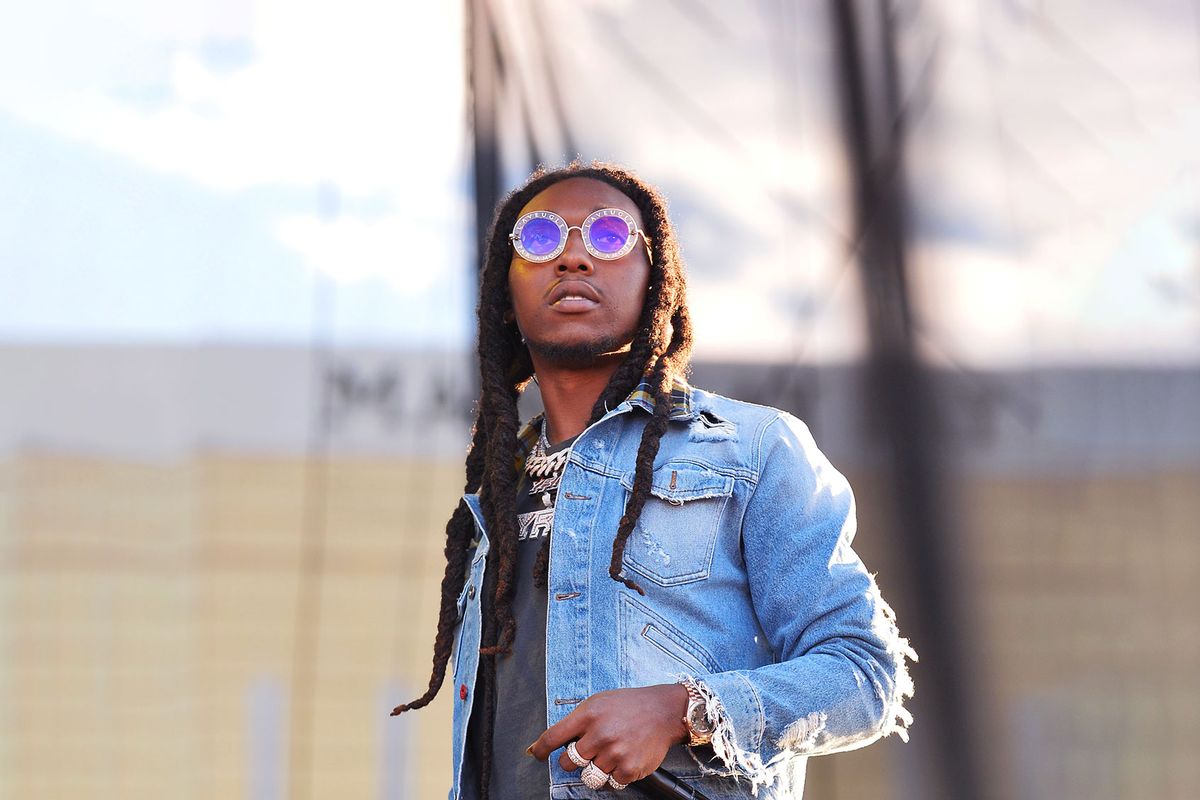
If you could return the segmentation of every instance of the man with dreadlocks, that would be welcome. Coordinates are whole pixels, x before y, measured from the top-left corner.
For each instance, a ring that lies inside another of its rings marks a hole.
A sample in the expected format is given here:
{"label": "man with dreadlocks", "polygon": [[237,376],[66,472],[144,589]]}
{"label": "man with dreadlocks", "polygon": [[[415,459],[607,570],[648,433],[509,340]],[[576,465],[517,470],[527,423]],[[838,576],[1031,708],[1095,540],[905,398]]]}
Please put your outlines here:
{"label": "man with dreadlocks", "polygon": [[[904,660],[912,655],[877,587],[850,545],[855,528],[851,489],[817,448],[803,423],[787,413],[702,392],[686,383],[692,339],[681,256],[660,194],[626,170],[600,163],[539,172],[501,203],[487,244],[478,311],[481,394],[466,469],[466,494],[448,523],[444,579],[431,678],[426,693],[393,714],[427,705],[435,695],[454,656],[453,799],[648,796],[635,782],[662,767],[711,798],[800,797],[807,756],[860,747],[893,730],[903,736],[910,719],[902,702],[912,691]],[[516,399],[535,378],[546,410],[520,429]]]}

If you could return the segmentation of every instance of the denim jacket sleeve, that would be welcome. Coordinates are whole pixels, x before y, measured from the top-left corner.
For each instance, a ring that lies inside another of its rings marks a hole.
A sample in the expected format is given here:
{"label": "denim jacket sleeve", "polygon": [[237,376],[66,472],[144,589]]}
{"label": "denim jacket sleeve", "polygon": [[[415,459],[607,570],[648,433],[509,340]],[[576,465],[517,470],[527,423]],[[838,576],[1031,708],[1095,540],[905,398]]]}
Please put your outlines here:
{"label": "denim jacket sleeve", "polygon": [[701,692],[715,729],[712,746],[724,768],[719,774],[747,777],[756,791],[759,784],[770,785],[790,758],[855,749],[895,731],[904,739],[911,719],[902,702],[913,690],[904,659],[916,657],[897,629],[892,612],[851,545],[856,523],[853,496],[848,483],[817,448],[805,424],[783,412],[764,427],[757,481],[742,521],[742,545],[754,609],[778,661],[762,667],[681,678]]}

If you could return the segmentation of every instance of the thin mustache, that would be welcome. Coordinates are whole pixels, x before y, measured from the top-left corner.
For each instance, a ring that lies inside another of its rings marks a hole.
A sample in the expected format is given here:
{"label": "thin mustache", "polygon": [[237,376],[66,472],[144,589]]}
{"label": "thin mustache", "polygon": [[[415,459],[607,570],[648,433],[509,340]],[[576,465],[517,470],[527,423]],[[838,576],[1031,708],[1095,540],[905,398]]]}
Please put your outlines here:
{"label": "thin mustache", "polygon": [[587,291],[580,291],[581,295],[597,301],[602,297],[602,293],[590,282],[580,278],[564,278],[552,283],[544,295],[544,298],[548,299],[565,284],[578,284],[586,287]]}

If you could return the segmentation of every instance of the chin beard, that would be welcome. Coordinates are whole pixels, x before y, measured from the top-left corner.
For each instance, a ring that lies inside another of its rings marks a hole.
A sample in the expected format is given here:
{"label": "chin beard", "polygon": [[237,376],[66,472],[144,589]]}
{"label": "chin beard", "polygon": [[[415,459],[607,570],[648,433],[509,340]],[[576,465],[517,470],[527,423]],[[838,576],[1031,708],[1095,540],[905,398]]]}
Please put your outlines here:
{"label": "chin beard", "polygon": [[629,337],[613,337],[609,336],[582,342],[563,343],[559,342],[544,342],[531,339],[526,339],[526,344],[530,351],[546,361],[569,367],[578,367],[589,366],[602,356],[627,351],[630,343]]}

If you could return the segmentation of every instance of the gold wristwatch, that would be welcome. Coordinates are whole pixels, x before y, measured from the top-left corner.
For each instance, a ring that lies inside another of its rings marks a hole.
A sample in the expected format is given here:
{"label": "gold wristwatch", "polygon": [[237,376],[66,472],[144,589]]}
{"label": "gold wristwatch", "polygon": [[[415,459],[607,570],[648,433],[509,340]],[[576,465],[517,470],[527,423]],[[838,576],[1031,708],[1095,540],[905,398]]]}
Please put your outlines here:
{"label": "gold wristwatch", "polygon": [[713,727],[706,716],[706,704],[702,696],[697,689],[687,683],[683,683],[689,698],[686,712],[682,720],[689,734],[688,746],[696,746],[711,743],[713,732]]}

